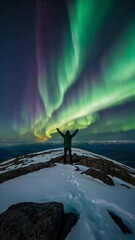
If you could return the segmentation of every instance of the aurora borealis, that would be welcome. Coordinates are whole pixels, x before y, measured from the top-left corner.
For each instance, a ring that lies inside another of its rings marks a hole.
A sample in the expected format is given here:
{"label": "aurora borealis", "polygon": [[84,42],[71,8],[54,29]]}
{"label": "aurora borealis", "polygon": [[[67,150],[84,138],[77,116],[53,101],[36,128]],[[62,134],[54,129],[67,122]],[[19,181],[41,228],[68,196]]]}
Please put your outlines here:
{"label": "aurora borealis", "polygon": [[108,139],[125,140],[135,140],[135,0],[129,0],[66,0],[52,1],[46,0],[3,1],[0,4],[1,17],[0,26],[1,30],[0,47],[1,56],[0,65],[0,141],[13,141],[40,142],[45,141],[51,138],[57,139],[56,128],[60,128],[62,131],[80,129],[78,137],[79,140],[104,140]]}

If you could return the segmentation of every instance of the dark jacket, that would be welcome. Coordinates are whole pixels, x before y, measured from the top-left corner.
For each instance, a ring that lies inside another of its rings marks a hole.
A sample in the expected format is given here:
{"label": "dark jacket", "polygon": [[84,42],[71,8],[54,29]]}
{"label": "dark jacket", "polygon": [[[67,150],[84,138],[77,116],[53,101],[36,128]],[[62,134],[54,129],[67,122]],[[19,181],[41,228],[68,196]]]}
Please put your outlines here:
{"label": "dark jacket", "polygon": [[75,136],[78,131],[78,129],[72,134],[71,135],[69,131],[66,132],[66,134],[63,134],[58,128],[57,130],[61,135],[64,139],[64,148],[71,148],[71,141],[74,136]]}

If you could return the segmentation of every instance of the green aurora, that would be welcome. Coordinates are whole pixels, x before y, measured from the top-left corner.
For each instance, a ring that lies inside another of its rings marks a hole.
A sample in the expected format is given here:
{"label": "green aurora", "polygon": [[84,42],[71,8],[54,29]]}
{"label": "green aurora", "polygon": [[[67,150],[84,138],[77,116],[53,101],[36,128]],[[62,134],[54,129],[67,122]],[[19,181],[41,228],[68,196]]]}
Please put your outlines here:
{"label": "green aurora", "polygon": [[[135,18],[131,10],[127,13],[126,18],[122,20],[116,19],[119,13],[121,17],[121,1],[107,0],[102,1],[98,0],[85,1],[81,0],[75,0],[73,1],[67,1],[66,8],[66,14],[63,25],[58,24],[58,29],[61,34],[59,37],[60,45],[57,40],[54,48],[47,49],[46,40],[47,33],[50,37],[52,29],[47,30],[44,22],[46,14],[50,14],[49,16],[50,22],[53,11],[47,12],[47,11],[41,0],[36,4],[36,47],[35,51],[36,55],[35,63],[37,72],[35,80],[27,81],[27,86],[21,102],[20,111],[21,117],[13,117],[11,123],[11,127],[17,137],[21,139],[32,140],[41,142],[53,137],[56,132],[56,128],[60,128],[62,131],[73,130],[77,128],[85,130],[87,136],[93,134],[97,135],[98,140],[98,134],[110,133],[111,139],[111,133],[135,131],[135,115],[133,111],[133,105],[135,105]],[[29,93],[34,81],[36,82],[33,95]],[[106,117],[102,120],[102,111]],[[131,4],[125,1],[124,6],[126,10],[126,4]],[[51,39],[50,44],[56,42]],[[55,11],[59,12],[58,7]],[[131,102],[132,108],[129,108]]]}

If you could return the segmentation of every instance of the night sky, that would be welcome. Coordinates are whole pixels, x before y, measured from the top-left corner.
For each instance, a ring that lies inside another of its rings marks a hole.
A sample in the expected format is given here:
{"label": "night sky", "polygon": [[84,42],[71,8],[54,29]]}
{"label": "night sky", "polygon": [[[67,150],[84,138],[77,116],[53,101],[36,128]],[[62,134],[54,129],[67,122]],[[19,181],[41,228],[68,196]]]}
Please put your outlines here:
{"label": "night sky", "polygon": [[41,142],[51,138],[56,140],[58,136],[55,129],[59,127],[61,131],[80,129],[77,140],[135,140],[135,0],[30,0],[1,0],[0,3],[0,142]]}

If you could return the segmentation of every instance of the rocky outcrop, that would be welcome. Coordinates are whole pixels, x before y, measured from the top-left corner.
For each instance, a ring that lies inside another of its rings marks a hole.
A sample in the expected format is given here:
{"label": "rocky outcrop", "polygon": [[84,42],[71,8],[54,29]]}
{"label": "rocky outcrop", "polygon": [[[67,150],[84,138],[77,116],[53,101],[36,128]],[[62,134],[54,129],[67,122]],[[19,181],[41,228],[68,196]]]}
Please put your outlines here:
{"label": "rocky outcrop", "polygon": [[111,185],[112,185],[110,179],[109,181],[110,176],[119,178],[120,179],[124,181],[133,185],[135,185],[135,178],[133,175],[134,173],[128,169],[121,165],[117,164],[112,161],[103,159],[92,159],[88,157],[84,159],[79,159],[81,160],[77,163],[80,165],[84,165],[88,167],[90,167],[90,169],[95,169],[99,171],[97,172],[90,170],[86,170],[84,173],[88,175],[90,175],[97,178],[101,180],[105,183]]}
{"label": "rocky outcrop", "polygon": [[122,169],[116,169],[114,173],[109,175],[114,176],[123,180],[124,181],[133,185],[135,185],[135,179],[131,174],[133,173],[129,171],[128,170],[123,168],[124,169],[120,168]]}
{"label": "rocky outcrop", "polygon": [[42,203],[44,204],[36,203],[19,203],[8,208],[5,212],[0,215],[0,239],[5,240],[32,240],[30,239],[37,240],[64,240],[68,234],[71,230],[71,229],[76,223],[78,219],[77,215],[73,213],[69,213],[65,214],[63,210],[63,203],[52,202],[50,203]]}
{"label": "rocky outcrop", "polygon": [[132,232],[130,228],[125,224],[124,224],[122,219],[118,216],[110,211],[108,211],[109,214],[117,225],[118,225],[121,231],[125,234],[132,234]]}
{"label": "rocky outcrop", "polygon": [[23,175],[36,171],[40,170],[41,169],[50,167],[54,167],[56,165],[53,162],[49,161],[44,163],[30,164],[29,166],[23,167],[16,169],[0,174],[0,183],[1,183],[10,179]]}
{"label": "rocky outcrop", "polygon": [[[76,165],[82,165],[88,167],[89,169],[84,172],[82,172],[100,180],[104,183],[108,184],[113,186],[114,185],[113,181],[111,177],[116,177],[124,181],[133,185],[135,185],[135,179],[134,175],[135,173],[131,171],[128,167],[125,166],[125,167],[110,160],[100,157],[90,156],[92,157],[86,156],[78,156],[77,154],[73,154],[73,162],[75,165],[75,170],[79,171],[81,169]],[[30,164],[29,166],[25,166],[0,174],[0,183],[4,182],[4,181],[35,171],[37,171],[43,168],[53,167],[56,166],[56,163],[64,163],[63,155],[62,155],[43,163]],[[32,156],[36,157],[36,154],[30,154],[32,155],[27,155],[27,159],[32,157]],[[18,158],[14,159],[14,163],[15,162],[21,161],[21,158]],[[67,163],[69,163],[69,157],[67,157]],[[41,154],[37,154],[37,156],[42,155],[43,157],[43,153]],[[24,161],[24,157],[22,157],[22,161]]]}
{"label": "rocky outcrop", "polygon": [[102,171],[101,171],[94,169],[91,168],[89,169],[84,172],[85,174],[93,177],[100,180],[105,183],[109,185],[114,186],[114,184],[113,180]]}

